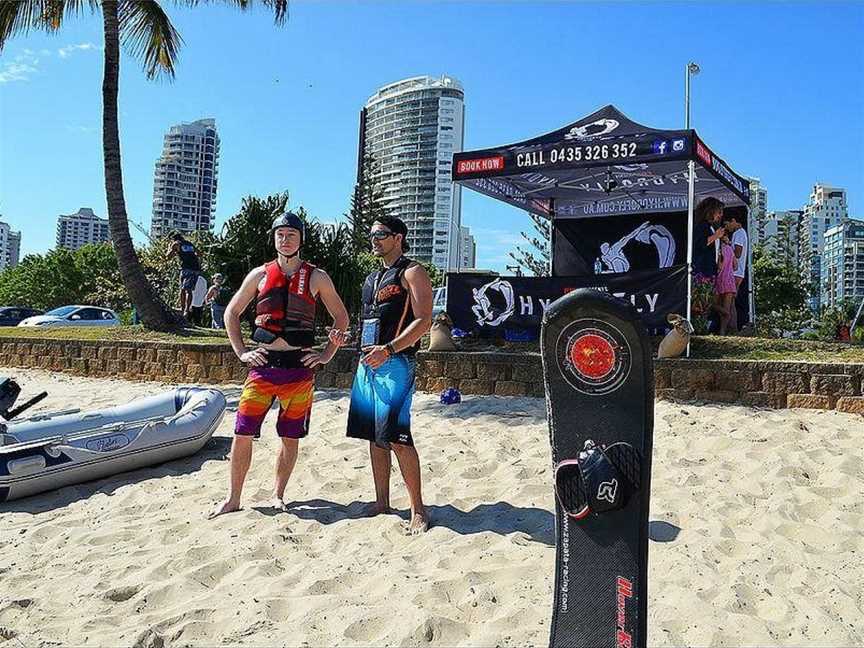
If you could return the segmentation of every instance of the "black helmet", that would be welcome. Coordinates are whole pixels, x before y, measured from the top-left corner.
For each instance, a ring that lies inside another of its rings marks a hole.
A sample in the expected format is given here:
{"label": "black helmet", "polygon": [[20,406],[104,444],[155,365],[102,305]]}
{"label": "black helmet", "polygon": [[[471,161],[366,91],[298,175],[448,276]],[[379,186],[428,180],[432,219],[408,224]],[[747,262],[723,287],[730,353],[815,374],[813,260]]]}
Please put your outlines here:
{"label": "black helmet", "polygon": [[305,236],[305,225],[303,220],[295,213],[289,211],[281,214],[273,220],[270,230],[270,237],[279,228],[285,227],[295,229],[300,231],[301,245]]}

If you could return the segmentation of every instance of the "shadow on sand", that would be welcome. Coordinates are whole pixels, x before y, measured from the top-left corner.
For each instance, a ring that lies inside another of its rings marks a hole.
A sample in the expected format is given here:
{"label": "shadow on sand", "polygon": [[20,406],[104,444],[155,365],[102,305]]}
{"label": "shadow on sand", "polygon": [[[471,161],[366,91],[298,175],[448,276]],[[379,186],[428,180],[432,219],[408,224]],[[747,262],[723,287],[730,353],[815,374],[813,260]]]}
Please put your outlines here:
{"label": "shadow on sand", "polygon": [[[531,541],[554,546],[554,515],[545,509],[516,507],[506,502],[498,502],[493,504],[482,504],[466,512],[452,505],[427,507],[432,527],[445,527],[458,534],[463,535],[491,532],[501,535],[520,533],[527,535]],[[284,511],[268,506],[257,506],[253,508],[263,514],[270,516],[283,514],[290,515],[306,520],[313,520],[325,525],[336,523],[345,520],[355,520],[369,517],[369,503],[359,501],[343,504],[321,499],[290,502]],[[392,515],[408,520],[409,511],[394,511]]]}

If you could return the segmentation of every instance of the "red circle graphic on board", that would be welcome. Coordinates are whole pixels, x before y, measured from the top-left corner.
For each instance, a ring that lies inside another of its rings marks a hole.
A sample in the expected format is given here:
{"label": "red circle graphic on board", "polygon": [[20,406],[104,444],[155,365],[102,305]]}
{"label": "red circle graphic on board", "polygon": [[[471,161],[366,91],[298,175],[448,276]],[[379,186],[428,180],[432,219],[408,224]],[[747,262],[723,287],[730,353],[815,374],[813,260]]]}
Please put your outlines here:
{"label": "red circle graphic on board", "polygon": [[570,362],[577,371],[587,378],[596,380],[601,379],[608,375],[614,370],[616,363],[616,352],[609,340],[594,333],[587,333],[575,339],[570,350]]}

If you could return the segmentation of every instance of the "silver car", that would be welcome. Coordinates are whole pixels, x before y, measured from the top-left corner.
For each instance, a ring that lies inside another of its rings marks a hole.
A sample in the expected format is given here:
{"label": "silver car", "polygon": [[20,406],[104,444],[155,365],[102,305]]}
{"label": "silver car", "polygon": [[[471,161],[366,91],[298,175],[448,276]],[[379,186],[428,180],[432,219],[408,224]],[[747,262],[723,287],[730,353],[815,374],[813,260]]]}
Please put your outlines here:
{"label": "silver car", "polygon": [[110,309],[98,307],[81,305],[71,305],[57,308],[43,314],[24,319],[17,325],[30,327],[39,326],[116,326],[120,323],[115,313]]}

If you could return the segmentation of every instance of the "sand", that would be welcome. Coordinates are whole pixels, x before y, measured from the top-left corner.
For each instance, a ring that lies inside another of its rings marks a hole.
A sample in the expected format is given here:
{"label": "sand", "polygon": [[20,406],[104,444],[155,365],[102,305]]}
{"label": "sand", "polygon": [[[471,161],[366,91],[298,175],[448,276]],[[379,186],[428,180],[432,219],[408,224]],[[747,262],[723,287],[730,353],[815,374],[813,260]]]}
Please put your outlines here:
{"label": "sand", "polygon": [[[393,476],[393,502],[401,515],[361,517],[373,491],[366,444],[343,437],[348,401],[345,391],[316,392],[311,436],[302,441],[299,462],[286,494],[290,509],[283,513],[269,506],[276,446],[272,411],[256,448],[241,511],[207,522],[206,514],[226,493],[233,411],[229,412],[210,444],[195,457],[0,505],[0,648],[63,645],[102,646],[416,646],[546,646],[551,612],[554,536],[550,459],[543,400],[526,398],[466,397],[461,405],[443,406],[430,394],[415,397],[414,426],[433,526],[423,537],[404,536],[407,498],[398,473]],[[864,644],[864,417],[828,411],[761,410],[732,406],[657,403],[656,414],[650,553],[649,646],[844,646]],[[46,388],[51,394],[39,409],[98,408],[163,390],[165,385],[72,377],[33,370],[6,369],[0,374],[16,376],[27,395]],[[237,404],[238,385],[226,385],[230,405]]]}

